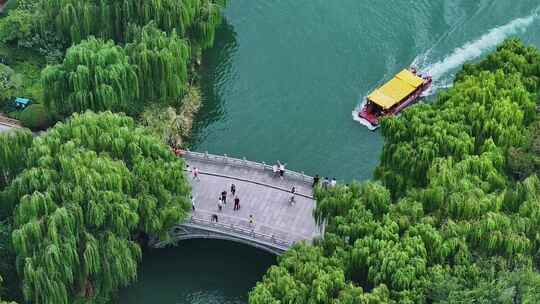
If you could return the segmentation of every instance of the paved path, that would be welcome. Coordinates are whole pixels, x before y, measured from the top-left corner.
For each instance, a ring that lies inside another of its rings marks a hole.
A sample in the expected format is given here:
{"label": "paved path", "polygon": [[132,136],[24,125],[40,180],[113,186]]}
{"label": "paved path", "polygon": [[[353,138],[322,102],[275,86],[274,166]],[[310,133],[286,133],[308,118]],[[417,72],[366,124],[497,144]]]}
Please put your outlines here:
{"label": "paved path", "polygon": [[[200,172],[200,180],[195,180],[189,172],[194,194],[196,209],[192,216],[199,226],[203,220],[209,228],[216,229],[217,226],[211,226],[210,220],[213,213],[218,215],[219,223],[253,232],[259,235],[272,236],[290,245],[295,242],[302,240],[310,241],[315,237],[320,235],[320,231],[313,218],[312,212],[315,207],[311,188],[312,178],[299,173],[287,172],[283,180],[278,177],[274,177],[271,168],[263,164],[224,157],[191,152],[187,152],[184,156],[189,166],[188,171],[197,166]],[[233,197],[230,193],[230,186],[233,182],[236,186],[236,193],[240,199],[241,208],[238,212],[233,210]],[[224,207],[222,213],[218,211],[217,205],[220,194],[224,189],[228,192],[227,203]],[[294,205],[289,205],[290,191],[293,185],[297,189],[296,201]],[[250,214],[254,215],[255,225],[251,226],[248,219]],[[252,241],[257,242],[257,236]]]}
{"label": "paved path", "polygon": [[5,116],[0,113],[0,133],[9,131],[10,130],[14,128],[21,128],[20,122],[14,119],[9,118]]}
{"label": "paved path", "polygon": [[12,129],[12,127],[6,125],[0,124],[0,133],[8,131]]}

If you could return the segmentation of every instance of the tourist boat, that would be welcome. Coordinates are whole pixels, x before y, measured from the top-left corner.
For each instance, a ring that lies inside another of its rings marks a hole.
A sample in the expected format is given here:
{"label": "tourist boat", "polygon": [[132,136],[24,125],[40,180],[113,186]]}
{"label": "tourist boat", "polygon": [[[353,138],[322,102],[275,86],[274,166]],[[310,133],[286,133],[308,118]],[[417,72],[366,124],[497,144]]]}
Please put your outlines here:
{"label": "tourist boat", "polygon": [[370,130],[374,130],[378,128],[382,117],[395,115],[418,100],[425,91],[428,90],[432,83],[432,77],[428,75],[424,75],[417,72],[414,67],[409,69],[405,69],[400,72],[392,79],[382,86],[373,91],[363,102],[359,110],[353,112],[354,119],[364,125]]}

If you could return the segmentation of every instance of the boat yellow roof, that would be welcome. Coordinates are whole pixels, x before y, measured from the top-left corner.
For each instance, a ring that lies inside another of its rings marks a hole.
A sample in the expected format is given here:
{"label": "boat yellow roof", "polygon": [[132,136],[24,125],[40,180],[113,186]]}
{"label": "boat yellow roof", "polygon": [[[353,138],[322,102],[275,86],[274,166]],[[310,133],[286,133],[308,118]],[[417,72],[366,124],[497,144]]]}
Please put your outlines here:
{"label": "boat yellow roof", "polygon": [[404,69],[391,80],[379,88],[373,91],[367,98],[384,109],[388,109],[401,101],[416,90],[419,87],[423,84],[424,80],[407,69]]}

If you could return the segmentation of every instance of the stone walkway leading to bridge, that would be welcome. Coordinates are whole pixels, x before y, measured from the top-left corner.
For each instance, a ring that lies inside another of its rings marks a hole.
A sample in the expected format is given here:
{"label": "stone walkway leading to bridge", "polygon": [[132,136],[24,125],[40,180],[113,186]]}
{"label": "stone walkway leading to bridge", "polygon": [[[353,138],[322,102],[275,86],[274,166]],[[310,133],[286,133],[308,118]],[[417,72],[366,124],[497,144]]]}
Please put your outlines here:
{"label": "stone walkway leading to bridge", "polygon": [[15,128],[21,128],[20,122],[14,119],[9,118],[5,116],[0,113],[0,133],[9,131]]}
{"label": "stone walkway leading to bridge", "polygon": [[[299,173],[286,171],[285,178],[274,177],[271,168],[262,164],[219,156],[188,152],[184,156],[190,170],[196,166],[200,172],[200,181],[193,179],[191,172],[187,172],[192,184],[196,208],[192,216],[198,219],[210,220],[212,214],[217,214],[219,222],[236,227],[253,228],[254,232],[259,234],[272,235],[281,240],[292,242],[303,240],[310,241],[321,233],[313,218],[312,212],[315,207],[315,202],[312,197],[312,178]],[[240,199],[241,210],[233,211],[234,202],[233,197],[230,193],[230,187],[233,182],[236,186],[236,193]],[[223,206],[223,211],[219,212],[217,206],[220,193],[224,190],[228,191],[227,204]],[[297,192],[295,204],[291,206],[289,202],[291,186],[295,186]],[[255,222],[254,227],[250,227],[249,220],[250,213],[254,216]]]}

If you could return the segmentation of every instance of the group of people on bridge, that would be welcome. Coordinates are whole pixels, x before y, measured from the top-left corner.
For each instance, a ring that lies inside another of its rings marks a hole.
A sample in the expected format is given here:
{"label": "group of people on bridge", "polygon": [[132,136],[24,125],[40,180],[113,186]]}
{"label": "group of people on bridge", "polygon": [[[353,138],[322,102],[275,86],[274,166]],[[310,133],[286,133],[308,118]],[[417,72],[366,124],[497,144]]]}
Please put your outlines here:
{"label": "group of people on bridge", "polygon": [[[218,213],[221,213],[227,204],[228,193],[227,190],[223,190],[218,196],[217,209]],[[230,186],[230,194],[233,199],[234,204],[233,211],[239,211],[241,207],[240,203],[240,199],[236,191],[236,186],[233,182]],[[193,180],[200,181],[199,172],[198,168],[194,167],[191,171]],[[219,217],[217,213],[213,213],[211,217],[211,222],[219,222]],[[250,226],[254,226],[255,222],[254,216],[251,213],[249,216],[249,222]],[[196,208],[195,205],[195,200],[193,196],[191,196],[192,205],[192,209],[194,212]]]}
{"label": "group of people on bridge", "polygon": [[323,189],[327,190],[328,188],[332,188],[336,186],[337,185],[337,181],[335,177],[331,180],[327,177],[325,177],[321,183],[320,178],[320,177],[317,173],[313,179],[313,182],[312,187],[315,188],[320,182]]}
{"label": "group of people on bridge", "polygon": [[[237,211],[240,210],[240,200],[238,196],[237,194],[236,196],[236,186],[233,182],[230,187],[230,193],[231,195],[234,199],[234,204],[233,211]],[[217,202],[218,210],[218,211],[222,212],[223,206],[227,204],[227,194],[228,194],[226,190],[223,190],[220,194],[218,198],[218,204]]]}
{"label": "group of people on bridge", "polygon": [[[230,184],[229,193],[226,189],[218,193],[217,207],[211,215],[211,222],[219,222],[220,214],[228,206],[228,201],[232,200],[233,204],[232,211],[238,211],[241,209],[240,198],[237,192],[237,185],[233,183]],[[318,174],[313,177],[312,187],[314,188],[320,184],[323,189],[327,189],[336,186],[337,182],[335,177],[330,180],[327,176],[322,181]],[[278,160],[272,167],[273,174],[272,176],[284,180],[286,163],[283,163]],[[298,195],[296,187],[294,185],[289,189],[290,195],[288,200],[289,206],[294,206],[296,202],[296,196]],[[187,164],[187,170],[191,173],[193,181],[201,181],[199,168],[195,167],[191,168]],[[179,157],[183,157],[186,152],[179,148],[173,147],[172,152]],[[255,225],[255,219],[253,214],[249,214],[248,222],[252,229]],[[191,196],[192,209],[195,213],[196,207],[196,202],[195,197]]]}

